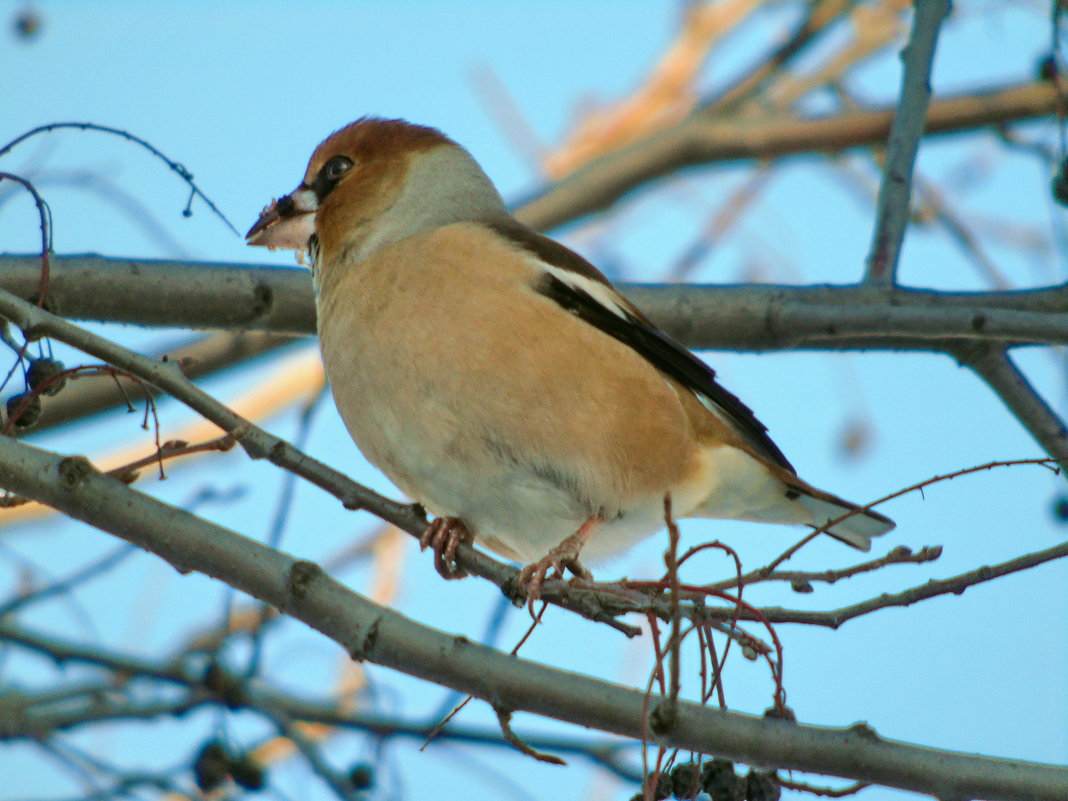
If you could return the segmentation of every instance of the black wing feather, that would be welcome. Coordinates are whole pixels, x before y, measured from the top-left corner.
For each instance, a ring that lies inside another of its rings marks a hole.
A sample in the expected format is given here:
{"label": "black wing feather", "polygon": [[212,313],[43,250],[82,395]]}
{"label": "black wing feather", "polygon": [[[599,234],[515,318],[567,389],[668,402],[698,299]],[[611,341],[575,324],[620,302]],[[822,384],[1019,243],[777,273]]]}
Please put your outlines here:
{"label": "black wing feather", "polygon": [[639,353],[658,369],[694,392],[707,398],[741,429],[744,437],[762,455],[792,472],[796,472],[781,451],[769,437],[766,428],[746,405],[716,381],[714,371],[680,343],[650,323],[629,315],[625,318],[606,308],[590,295],[550,274],[546,274],[538,288],[541,293],[580,318]]}

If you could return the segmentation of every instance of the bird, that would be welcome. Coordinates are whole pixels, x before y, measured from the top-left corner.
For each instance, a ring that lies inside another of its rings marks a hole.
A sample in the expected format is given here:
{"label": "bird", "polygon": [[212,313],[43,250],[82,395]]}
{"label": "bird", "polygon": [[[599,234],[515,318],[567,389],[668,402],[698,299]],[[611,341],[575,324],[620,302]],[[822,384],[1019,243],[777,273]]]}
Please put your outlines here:
{"label": "bird", "polygon": [[368,115],[334,132],[315,148],[299,187],[267,205],[246,236],[247,245],[297,251],[299,261],[310,257],[322,357],[336,406],[355,444],[400,490],[434,516],[420,542],[434,549],[437,570],[448,579],[465,575],[454,559],[459,542],[469,541],[524,565],[518,579],[530,598],[539,597],[545,579],[566,574],[591,578],[584,562],[604,561],[665,527],[665,507],[674,518],[714,518],[808,525],[862,551],[895,525],[888,517],[817,488],[802,479],[749,408],[720,384],[712,368],[658,327],[581,255],[515,220],[491,179],[467,150],[435,128]]}

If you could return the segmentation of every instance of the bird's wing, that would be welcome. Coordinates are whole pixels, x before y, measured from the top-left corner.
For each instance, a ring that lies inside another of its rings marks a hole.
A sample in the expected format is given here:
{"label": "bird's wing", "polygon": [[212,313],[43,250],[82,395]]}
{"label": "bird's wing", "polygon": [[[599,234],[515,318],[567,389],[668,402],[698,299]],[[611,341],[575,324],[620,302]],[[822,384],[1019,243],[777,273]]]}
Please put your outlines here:
{"label": "bird's wing", "polygon": [[757,454],[792,473],[797,473],[784,455],[767,434],[767,430],[748,407],[716,381],[715,372],[685,347],[657,327],[636,307],[622,296],[596,267],[565,246],[515,221],[486,223],[497,233],[537,258],[545,269],[534,289],[584,321],[631,348],[660,371],[693,392],[708,411],[730,426]]}

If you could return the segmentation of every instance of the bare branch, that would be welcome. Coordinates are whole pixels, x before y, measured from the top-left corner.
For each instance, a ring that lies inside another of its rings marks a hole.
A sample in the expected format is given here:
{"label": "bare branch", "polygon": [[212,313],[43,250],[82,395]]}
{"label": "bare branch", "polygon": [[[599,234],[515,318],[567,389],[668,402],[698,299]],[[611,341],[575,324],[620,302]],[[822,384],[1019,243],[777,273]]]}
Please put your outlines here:
{"label": "bare branch", "polygon": [[915,552],[906,546],[898,546],[882,557],[874,559],[844,569],[820,571],[794,571],[776,570],[769,572],[759,571],[755,574],[730,579],[708,585],[708,589],[720,591],[732,589],[740,584],[747,587],[761,582],[772,581],[782,581],[797,586],[818,582],[830,584],[859,575],[881,569],[892,564],[919,564],[937,560],[942,554],[942,546],[926,546]]}
{"label": "bare branch", "polygon": [[558,765],[567,765],[566,761],[561,758],[549,753],[536,750],[515,734],[511,727],[511,711],[499,708],[495,708],[502,734],[506,742],[525,755],[544,763]]}
{"label": "bare branch", "polygon": [[[879,108],[822,118],[798,119],[777,114],[748,116],[735,120],[698,112],[673,127],[654,134],[630,146],[600,158],[518,206],[517,217],[538,230],[549,230],[580,217],[608,208],[629,191],[690,166],[729,162],[778,159],[792,156],[840,152],[848,149],[881,144],[887,139],[894,113],[893,108]],[[980,93],[947,97],[930,103],[925,134],[932,135],[958,132],[1051,115],[1056,111],[1057,94],[1054,86],[1044,81]]]}
{"label": "bare branch", "polygon": [[[944,351],[963,341],[999,342],[1007,345],[1068,343],[1068,285],[998,292],[946,292],[895,287],[891,297],[883,287],[858,285],[670,285],[622,284],[623,292],[660,326],[691,348],[758,351],[786,349],[879,349]],[[310,275],[306,270],[219,263],[118,259],[83,255],[53,257],[48,307],[66,318],[167,327],[272,331],[280,334],[309,335],[315,332],[315,308]],[[39,274],[39,260],[30,256],[0,256],[0,287],[26,300],[33,297]]]}
{"label": "bare branch", "polygon": [[[59,122],[40,126],[24,133],[0,147],[0,157],[4,156],[21,143],[37,135],[63,129],[90,130],[117,136],[140,146],[162,161],[190,187],[191,193],[190,201],[195,197],[199,197],[222,222],[236,235],[241,236],[237,230],[208,196],[204,194],[193,180],[193,175],[184,165],[171,159],[149,142],[124,130],[89,122]],[[188,205],[184,213],[189,216],[190,210]]]}
{"label": "bare branch", "polygon": [[[176,654],[166,660],[137,659],[106,647],[76,643],[9,623],[0,623],[0,640],[49,657],[58,664],[77,663],[98,667],[107,672],[102,680],[52,692],[0,693],[0,717],[6,737],[46,738],[53,734],[95,722],[145,718],[146,706],[135,702],[131,706],[120,690],[128,676],[200,690],[206,685],[203,671],[198,671],[188,652]],[[256,711],[271,709],[280,711],[291,720],[366,733],[382,740],[397,738],[424,740],[432,727],[424,721],[408,721],[396,716],[344,710],[335,698],[313,700],[257,682],[239,682],[245,708]],[[637,745],[622,739],[532,735],[523,739],[535,747],[584,757],[628,781],[640,781],[640,776],[623,760],[624,753]],[[450,726],[438,731],[434,740],[501,748],[512,747],[497,730],[465,726]],[[60,695],[67,699],[80,695],[96,704],[91,719],[79,719],[80,708],[76,705],[57,706],[53,701]],[[155,708],[162,716],[188,709],[188,696],[177,696],[170,710],[162,703]],[[4,710],[19,711],[18,721],[13,715],[4,716]]]}
{"label": "bare branch", "polygon": [[[0,437],[0,485],[55,506],[71,516],[122,537],[172,562],[211,575],[287,612],[338,642],[353,658],[375,662],[515,710],[523,710],[633,738],[643,737],[647,699],[645,693],[520,659],[422,625],[371,602],[328,577],[315,564],[301,562],[136,491],[74,459],[62,457]],[[673,704],[676,714],[653,732],[663,745],[779,768],[821,773],[925,793],[939,797],[1003,799],[1010,801],[1058,801],[1068,795],[1068,769],[929,749],[882,739],[868,727],[832,729],[759,719],[681,701]],[[654,712],[669,699],[656,696],[648,708]]]}
{"label": "bare branch", "polygon": [[876,223],[866,273],[866,281],[888,285],[895,281],[900,252],[910,214],[912,174],[930,100],[930,76],[940,27],[950,8],[950,0],[916,0],[910,40],[902,54],[904,70],[898,108],[894,116],[887,145],[883,177],[878,195]]}
{"label": "bare branch", "polygon": [[[925,584],[896,593],[886,594],[848,607],[826,612],[784,609],[775,607],[761,608],[760,612],[772,623],[798,623],[836,628],[851,619],[885,608],[906,606],[941,595],[952,594],[960,595],[968,588],[1002,576],[1027,569],[1068,556],[1068,541],[1049,548],[992,566],[984,566],[952,578],[929,581]],[[739,616],[744,619],[752,617],[743,611]]]}
{"label": "bare branch", "polygon": [[[309,271],[301,269],[257,268],[247,265],[113,258],[87,255],[53,257],[46,307],[62,316],[78,319],[110,320],[159,327],[242,330],[268,330],[279,333],[308,335],[315,332],[315,308]],[[0,256],[0,286],[26,300],[35,297],[40,271],[39,257]]]}
{"label": "bare branch", "polygon": [[[187,344],[167,349],[155,355],[158,360],[166,356],[169,360],[183,365],[183,373],[190,379],[206,376],[296,342],[299,338],[288,335],[254,331],[240,332],[226,332],[197,338]],[[42,398],[43,404],[42,415],[33,428],[34,433],[81,419],[112,408],[126,405],[125,397],[135,386],[128,379],[103,375],[82,375],[75,381],[69,382],[62,392],[54,396]]]}
{"label": "bare branch", "polygon": [[50,271],[50,261],[52,250],[52,232],[50,208],[39,193],[33,183],[23,177],[7,172],[0,172],[0,181],[5,179],[13,181],[22,186],[32,197],[38,211],[39,225],[41,236],[40,265],[36,302],[39,306],[44,304],[47,291]]}

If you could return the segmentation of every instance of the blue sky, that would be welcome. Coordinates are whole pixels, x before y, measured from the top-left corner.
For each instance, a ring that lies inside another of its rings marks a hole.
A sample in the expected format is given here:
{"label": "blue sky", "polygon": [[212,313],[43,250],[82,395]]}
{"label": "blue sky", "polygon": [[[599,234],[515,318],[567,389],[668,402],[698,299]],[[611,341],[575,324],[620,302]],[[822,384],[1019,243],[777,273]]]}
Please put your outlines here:
{"label": "blue sky", "polygon": [[[21,3],[0,3],[0,142],[41,123],[81,119],[131,130],[182,163],[242,232],[266,202],[297,184],[312,148],[329,132],[366,113],[400,117],[441,128],[470,149],[509,199],[523,197],[541,184],[539,168],[503,130],[474,74],[493,72],[546,148],[560,141],[582,108],[626,96],[673,38],[681,6],[672,2],[230,2],[68,2],[34,3],[43,20],[37,38],[16,39],[9,23]],[[927,745],[1061,763],[1068,762],[1068,567],[1052,565],[908,609],[885,611],[830,632],[782,626],[789,700],[802,721],[838,726],[867,719],[882,735]],[[752,406],[803,477],[861,503],[921,479],[988,461],[1041,455],[1036,445],[981,382],[943,355],[876,354],[708,354],[725,384]],[[200,204],[184,219],[187,190],[162,165],[123,141],[99,134],[67,132],[33,140],[5,158],[0,170],[34,174],[54,213],[56,251],[292,265],[290,256],[250,250]],[[1053,545],[1066,535],[1049,511],[1065,484],[1041,468],[1025,467],[962,478],[895,501],[884,509],[900,523],[884,546],[943,544],[945,555],[934,566],[900,567],[800,597],[778,587],[753,591],[750,601],[828,609]],[[790,163],[693,277],[702,282],[735,282],[754,274],[783,283],[848,282],[859,277],[871,235],[872,211],[857,185],[814,158]],[[1000,242],[994,222],[1033,227],[1047,237],[1064,219],[1048,200],[1048,177],[1024,154],[1003,155],[991,136],[943,138],[921,150],[920,170],[939,185],[957,186],[961,214],[978,222],[991,258],[1017,287],[1065,280],[1064,253],[1018,250]],[[144,555],[80,596],[86,617],[63,603],[40,608],[25,622],[81,637],[90,627],[104,642],[160,654],[220,607],[222,591],[206,578],[184,577]],[[617,278],[660,280],[751,166],[689,171],[659,194],[642,193],[599,220],[569,227],[562,235]],[[565,769],[540,766],[511,753],[391,746],[381,793],[402,787],[408,797],[467,798],[476,793],[526,798],[627,798],[634,790],[600,778],[579,761]],[[960,3],[943,39],[933,82],[936,93],[1027,79],[1048,38],[1044,4]],[[282,476],[235,453],[141,486],[172,503],[185,503],[207,483],[236,490],[236,501],[202,507],[205,516],[255,537],[264,535]],[[556,612],[523,651],[527,657],[639,685],[649,669],[649,647]],[[478,636],[496,602],[497,590],[474,581],[443,583],[411,548],[395,604],[403,613],[443,629]],[[114,546],[110,537],[53,520],[5,533],[0,586],[11,586],[16,552],[59,576]],[[284,548],[305,558],[324,559],[374,522],[345,511],[312,488],[300,486]],[[334,645],[287,624],[267,656],[272,674],[313,694],[332,684],[341,659]],[[955,290],[987,287],[941,232],[919,230],[905,243],[903,282]],[[146,764],[175,764],[176,754],[213,730],[214,716],[114,732],[91,744],[112,759],[134,747]],[[739,71],[786,29],[789,13],[778,9],[760,14],[705,67],[702,90]],[[687,542],[721,537],[757,566],[793,542],[793,530],[733,523],[683,526]],[[385,492],[397,493],[363,463],[328,402],[319,412],[307,451]],[[58,798],[74,792],[60,771],[24,771],[40,753],[19,745],[0,750],[0,775],[18,775],[26,785],[0,787],[0,798]],[[443,691],[372,669],[381,708],[419,718],[440,705]],[[37,224],[31,204],[0,186],[0,251],[26,252],[36,248]],[[93,453],[143,433],[116,415],[107,428],[65,430],[36,440],[53,449]],[[739,660],[727,670],[728,699],[734,709],[760,713],[771,695],[765,668]],[[899,62],[891,51],[862,67],[852,88],[862,99],[889,102],[897,90]],[[101,176],[153,216],[159,229],[147,230],[114,201],[71,183],[84,170]],[[1023,354],[1021,363],[1063,412],[1064,376],[1048,353]],[[223,399],[272,376],[272,361],[262,361],[205,384]],[[657,539],[603,572],[655,576],[664,542]],[[855,557],[830,540],[807,548],[796,567],[814,569],[851,564]],[[185,335],[115,326],[110,334],[144,352]],[[871,432],[871,447],[858,458],[842,455],[842,432],[858,420]],[[367,754],[367,747],[349,736],[329,755],[340,765]],[[33,665],[13,660],[0,680],[34,683]],[[520,731],[574,731],[520,714]],[[501,644],[510,647],[527,623],[518,613],[507,622]],[[266,422],[273,432],[293,437],[295,411]],[[492,726],[492,713],[473,704],[460,720]],[[251,740],[265,731],[240,715],[232,731]],[[370,580],[365,570],[341,576],[360,592]],[[283,771],[278,782],[294,797],[299,779]],[[905,796],[877,788],[861,796],[874,801]],[[860,156],[849,163],[867,180],[875,173]],[[162,407],[168,424],[187,419],[182,409]],[[700,568],[717,577],[727,567],[710,560]],[[1027,130],[1053,142],[1051,125]]]}

